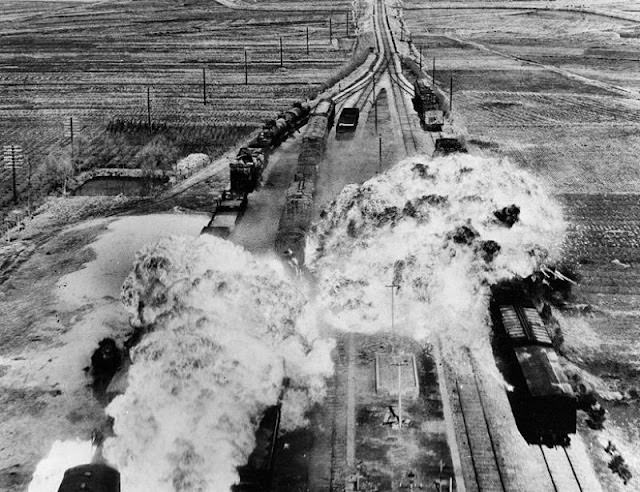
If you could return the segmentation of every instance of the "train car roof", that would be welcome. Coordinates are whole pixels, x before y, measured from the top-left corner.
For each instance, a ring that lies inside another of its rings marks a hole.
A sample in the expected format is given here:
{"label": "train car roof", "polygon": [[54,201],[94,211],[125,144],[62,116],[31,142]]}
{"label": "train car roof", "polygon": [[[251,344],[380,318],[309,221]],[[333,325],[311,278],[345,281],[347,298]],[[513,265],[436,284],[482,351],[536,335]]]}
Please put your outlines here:
{"label": "train car roof", "polygon": [[320,115],[316,115],[310,118],[310,119],[303,137],[303,140],[316,139],[321,139],[325,138],[328,132],[327,129],[328,125],[326,117]]}
{"label": "train car roof", "polygon": [[541,398],[553,396],[560,396],[564,395],[570,398],[574,397],[573,391],[564,372],[561,368],[556,351],[547,347],[529,346],[527,347],[518,347],[514,349],[519,364],[531,396],[535,398]]}
{"label": "train car roof", "polygon": [[115,469],[105,464],[97,463],[93,463],[74,467],[66,470],[62,481],[57,492],[120,492],[120,473]]}
{"label": "train car roof", "polygon": [[331,110],[331,109],[333,105],[333,101],[331,100],[321,100],[315,107],[313,110],[313,113],[326,113]]}
{"label": "train car roof", "polygon": [[501,315],[502,323],[507,335],[514,343],[523,344],[536,344],[552,346],[552,340],[543,322],[535,308],[515,305],[503,305],[498,307]]}

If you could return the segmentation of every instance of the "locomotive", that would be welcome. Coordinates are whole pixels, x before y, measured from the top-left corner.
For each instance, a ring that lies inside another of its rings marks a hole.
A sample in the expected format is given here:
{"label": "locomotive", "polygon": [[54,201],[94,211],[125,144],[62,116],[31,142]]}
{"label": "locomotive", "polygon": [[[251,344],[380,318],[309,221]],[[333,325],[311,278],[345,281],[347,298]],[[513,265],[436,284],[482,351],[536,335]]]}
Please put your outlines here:
{"label": "locomotive", "polygon": [[503,371],[508,382],[514,386],[514,390],[508,394],[518,429],[529,444],[569,445],[569,434],[576,434],[577,399],[561,366],[550,335],[536,308],[525,298],[498,299],[494,296],[491,305],[491,312],[498,343],[502,347],[498,350],[506,363]]}

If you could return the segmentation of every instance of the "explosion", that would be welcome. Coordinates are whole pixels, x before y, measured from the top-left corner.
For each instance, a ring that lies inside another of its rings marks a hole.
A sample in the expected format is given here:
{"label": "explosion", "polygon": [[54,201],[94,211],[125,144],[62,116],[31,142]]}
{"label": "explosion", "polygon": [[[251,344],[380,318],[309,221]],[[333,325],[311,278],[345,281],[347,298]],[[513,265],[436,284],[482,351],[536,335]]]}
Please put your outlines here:
{"label": "explosion", "polygon": [[333,323],[344,329],[365,332],[388,331],[390,317],[389,284],[397,284],[396,311],[396,330],[420,340],[441,340],[452,357],[460,348],[489,343],[488,308],[490,285],[504,279],[528,276],[546,262],[557,258],[565,227],[559,205],[549,197],[534,177],[514,167],[506,160],[457,154],[434,159],[415,157],[400,162],[387,172],[359,185],[348,185],[321,217],[307,243],[308,266],[318,279],[320,300],[331,314]]}
{"label": "explosion", "polygon": [[96,447],[92,441],[83,441],[77,439],[65,441],[56,441],[54,442],[48,455],[39,462],[34,472],[33,477],[27,492],[53,492],[57,491],[66,470],[73,467],[86,464],[91,462],[96,451]]}
{"label": "explosion", "polygon": [[305,424],[305,410],[325,396],[325,378],[332,373],[331,342],[319,339],[311,315],[304,313],[308,301],[276,259],[256,258],[241,248],[223,240],[204,235],[196,239],[174,237],[147,248],[138,255],[135,267],[123,285],[122,300],[138,329],[146,333],[133,351],[127,391],[112,402],[106,412],[114,418],[114,436],[105,442],[104,456],[121,471],[123,490],[191,491],[206,490],[228,490],[239,478],[235,467],[245,464],[255,445],[255,431],[265,410],[278,402],[285,377],[291,381],[284,394],[282,427],[291,429]]}

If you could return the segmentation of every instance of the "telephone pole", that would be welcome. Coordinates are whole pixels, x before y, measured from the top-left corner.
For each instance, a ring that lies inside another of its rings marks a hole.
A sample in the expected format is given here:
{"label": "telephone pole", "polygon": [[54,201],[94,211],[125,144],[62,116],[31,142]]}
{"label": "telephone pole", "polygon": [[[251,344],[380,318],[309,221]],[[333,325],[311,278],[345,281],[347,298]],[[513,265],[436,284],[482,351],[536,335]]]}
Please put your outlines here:
{"label": "telephone pole", "polygon": [[279,38],[280,52],[280,67],[283,68],[283,50],[282,37]]}
{"label": "telephone pole", "polygon": [[148,123],[148,127],[150,133],[151,131],[151,112],[150,93],[150,89],[151,88],[147,87],[147,109]]}
{"label": "telephone pole", "polygon": [[[407,363],[402,353],[395,354],[395,343],[392,341],[392,365],[398,366],[398,429],[402,429],[402,366],[407,365]],[[386,285],[386,287],[391,289],[391,324],[392,340],[395,336],[394,317],[394,309],[395,311],[394,301],[395,289],[399,289],[399,285],[394,281],[390,285]]]}
{"label": "telephone pole", "polygon": [[376,86],[375,73],[372,74],[373,87],[372,98],[373,96],[374,114],[374,126],[376,133],[378,129],[378,116],[377,103],[376,90]]}
{"label": "telephone pole", "polygon": [[205,107],[207,103],[206,96],[206,72],[204,66],[202,69],[202,77],[203,97],[203,105],[205,105]]}
{"label": "telephone pole", "polygon": [[379,167],[378,165],[380,175],[382,172],[382,138],[383,137],[379,136],[379,142],[378,150],[379,150],[378,154],[379,160],[378,158],[379,163]]}
{"label": "telephone pole", "polygon": [[435,88],[435,84],[436,66],[436,60],[434,56],[433,60],[432,73],[432,84]]}
{"label": "telephone pole", "polygon": [[422,53],[423,49],[422,45],[420,45],[419,54],[419,70],[421,73],[422,69]]}
{"label": "telephone pole", "polygon": [[73,147],[74,140],[73,123],[73,119],[71,116],[69,120],[70,132],[70,136],[71,152],[72,157],[73,155]]}
{"label": "telephone pole", "polygon": [[307,57],[309,54],[309,28],[307,25],[306,30],[306,51]]}
{"label": "telephone pole", "polygon": [[451,75],[450,78],[450,99],[449,110],[450,114],[452,110],[452,103],[453,85],[453,79]]}
{"label": "telephone pole", "polygon": [[245,77],[245,85],[249,84],[248,83],[248,68],[247,55],[247,51],[245,47],[244,52],[244,59]]}
{"label": "telephone pole", "polygon": [[332,17],[330,17],[329,20],[329,38],[330,44],[332,41]]}
{"label": "telephone pole", "polygon": [[347,9],[346,16],[346,35],[348,38],[349,34],[349,30],[350,14],[348,10]]}

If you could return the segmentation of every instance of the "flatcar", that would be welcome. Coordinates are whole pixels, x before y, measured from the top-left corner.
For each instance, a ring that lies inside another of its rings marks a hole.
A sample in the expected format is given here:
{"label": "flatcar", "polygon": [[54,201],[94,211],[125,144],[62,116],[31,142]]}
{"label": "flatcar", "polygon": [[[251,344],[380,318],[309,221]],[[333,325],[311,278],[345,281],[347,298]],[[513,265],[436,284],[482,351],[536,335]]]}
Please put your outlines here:
{"label": "flatcar", "polygon": [[503,343],[501,352],[506,362],[506,379],[515,387],[509,396],[517,426],[524,438],[530,443],[553,445],[566,445],[569,441],[569,435],[576,433],[576,416],[577,404],[575,395],[560,364],[550,336],[541,318],[534,306],[523,302],[493,303],[492,314],[494,325]]}
{"label": "flatcar", "polygon": [[200,234],[208,233],[223,238],[227,238],[233,231],[246,210],[248,205],[248,201],[247,194],[236,194],[229,190],[225,190],[217,201],[216,206],[211,219],[207,226],[204,227]]}

